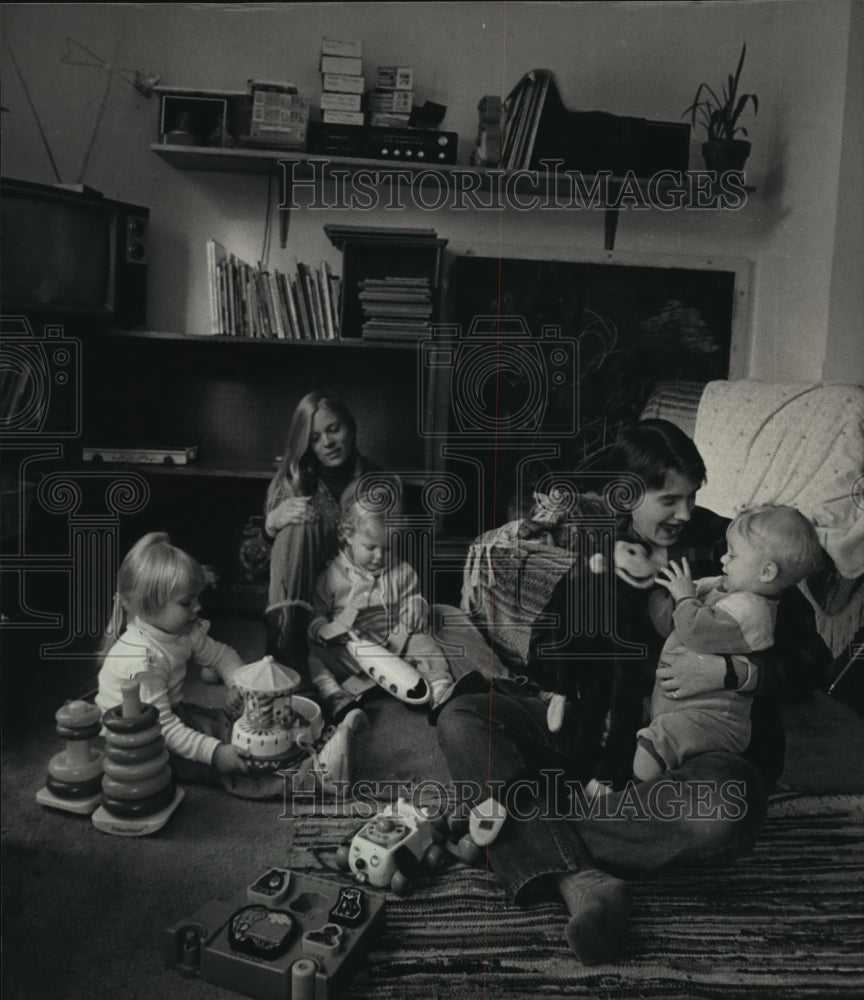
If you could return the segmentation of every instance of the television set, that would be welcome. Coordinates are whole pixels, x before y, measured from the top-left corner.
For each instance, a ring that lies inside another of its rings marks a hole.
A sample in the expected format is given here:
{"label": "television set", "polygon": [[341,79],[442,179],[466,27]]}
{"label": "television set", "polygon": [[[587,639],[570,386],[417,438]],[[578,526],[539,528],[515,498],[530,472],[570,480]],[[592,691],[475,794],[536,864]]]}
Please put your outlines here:
{"label": "television set", "polygon": [[83,321],[128,328],[145,325],[148,258],[149,208],[104,198],[100,193],[81,186],[47,185],[5,177],[0,182],[0,306],[4,315],[23,314],[37,321],[70,322]]}

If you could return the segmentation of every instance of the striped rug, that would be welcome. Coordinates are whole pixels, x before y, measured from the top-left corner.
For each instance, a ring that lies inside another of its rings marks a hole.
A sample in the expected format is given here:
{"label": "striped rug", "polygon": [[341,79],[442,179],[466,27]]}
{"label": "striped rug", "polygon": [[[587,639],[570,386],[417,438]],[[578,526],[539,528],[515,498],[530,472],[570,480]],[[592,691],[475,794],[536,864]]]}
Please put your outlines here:
{"label": "striped rug", "polygon": [[[404,1000],[525,1000],[529,998],[735,998],[752,997],[776,999],[864,997],[864,796],[802,796],[773,801],[758,845],[750,855],[727,867],[665,872],[634,885],[635,908],[618,963],[586,969],[573,959],[563,939],[564,909],[551,902],[520,910],[506,900],[491,874],[453,862],[437,874],[424,875],[406,898],[388,894],[387,927],[344,1000]],[[321,845],[334,845],[360,825],[357,819],[308,816],[297,822],[289,856],[292,870],[327,876],[333,855]]]}

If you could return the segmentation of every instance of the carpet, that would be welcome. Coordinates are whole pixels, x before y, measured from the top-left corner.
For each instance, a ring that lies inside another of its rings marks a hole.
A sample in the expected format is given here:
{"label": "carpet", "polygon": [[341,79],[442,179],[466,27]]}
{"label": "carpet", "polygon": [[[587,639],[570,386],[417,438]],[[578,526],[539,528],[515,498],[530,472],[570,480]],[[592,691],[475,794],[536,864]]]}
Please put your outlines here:
{"label": "carpet", "polygon": [[[788,742],[786,785],[791,794],[773,800],[768,821],[753,853],[729,868],[665,872],[634,886],[636,906],[617,964],[587,969],[572,959],[562,937],[565,917],[562,907],[551,902],[524,910],[511,906],[486,872],[455,864],[422,880],[407,898],[388,897],[387,929],[343,1000],[490,1000],[636,998],[839,998],[864,996],[864,782],[864,723],[846,707],[823,695],[786,711]],[[16,1000],[237,1000],[238,994],[164,968],[164,931],[214,898],[229,899],[266,868],[278,865],[342,881],[319,864],[333,860],[331,848],[360,824],[343,818],[291,820],[280,803],[236,799],[213,787],[193,786],[166,828],[150,838],[119,838],[96,831],[89,819],[44,808],[34,801],[50,759],[63,746],[52,727],[61,677],[46,677],[31,669],[34,698],[17,703],[16,730],[4,726],[2,763],[3,999]],[[359,776],[409,781],[424,778],[448,779],[434,730],[421,715],[384,698],[367,705],[371,728],[357,740]],[[70,696],[86,688],[69,680],[62,691]]]}
{"label": "carpet", "polygon": [[[664,872],[634,886],[635,908],[618,963],[586,969],[574,961],[563,939],[565,912],[559,904],[544,903],[523,909],[510,904],[487,871],[454,863],[441,872],[425,874],[406,898],[388,895],[387,930],[345,998],[355,1000],[425,997],[443,1000],[522,1000],[526,998],[687,997],[841,998],[861,996],[864,987],[864,796],[796,796],[772,802],[761,840],[751,854],[728,867]],[[336,843],[359,825],[356,819],[306,817],[297,827],[291,850],[292,869],[327,876],[328,856],[319,845]]]}

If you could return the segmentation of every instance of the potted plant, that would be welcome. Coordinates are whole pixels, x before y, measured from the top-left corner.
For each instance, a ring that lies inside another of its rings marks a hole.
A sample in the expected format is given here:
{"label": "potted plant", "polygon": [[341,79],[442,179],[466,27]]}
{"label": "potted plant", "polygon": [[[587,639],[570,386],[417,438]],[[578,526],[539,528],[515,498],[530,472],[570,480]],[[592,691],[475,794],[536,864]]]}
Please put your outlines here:
{"label": "potted plant", "polygon": [[743,46],[735,74],[730,76],[719,97],[709,85],[703,82],[698,86],[693,103],[683,112],[682,117],[689,115],[694,129],[699,123],[706,129],[707,139],[701,148],[707,169],[719,172],[742,169],[751,150],[751,142],[736,137],[739,133],[746,136],[748,130],[738,124],[740,117],[751,102],[754,116],[758,111],[758,100],[755,94],[738,94],[738,87],[746,51],[746,42]]}

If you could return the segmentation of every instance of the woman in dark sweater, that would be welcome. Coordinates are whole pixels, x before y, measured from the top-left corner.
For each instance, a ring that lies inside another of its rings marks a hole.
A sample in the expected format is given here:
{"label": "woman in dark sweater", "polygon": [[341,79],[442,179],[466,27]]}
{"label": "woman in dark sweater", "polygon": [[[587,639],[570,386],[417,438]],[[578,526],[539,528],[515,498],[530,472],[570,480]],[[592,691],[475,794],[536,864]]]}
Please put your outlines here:
{"label": "woman in dark sweater", "polygon": [[357,423],[344,402],[332,391],[320,388],[305,395],[295,408],[281,462],[267,490],[265,509],[265,531],[274,540],[271,551],[269,598],[265,617],[268,652],[307,679],[307,667],[309,610],[318,574],[337,550],[337,529],[342,498],[366,474],[380,469],[357,451]]}
{"label": "woman in dark sweater", "polygon": [[[506,806],[508,816],[489,849],[490,863],[517,903],[539,892],[560,894],[570,914],[565,937],[584,965],[608,961],[614,954],[632,907],[629,887],[619,876],[648,872],[673,863],[713,863],[739,855],[752,847],[765,815],[768,788],[782,773],[784,744],[778,693],[828,669],[830,654],[818,636],[812,609],[801,593],[793,589],[780,602],[773,650],[747,659],[704,655],[695,669],[679,660],[656,666],[663,639],[668,594],[661,587],[641,591],[616,582],[615,637],[584,638],[572,616],[574,581],[565,575],[553,592],[542,619],[559,622],[558,631],[534,628],[530,666],[539,680],[560,674],[561,657],[571,654],[570,709],[559,732],[549,731],[546,699],[515,691],[507,684],[452,697],[437,719],[438,735],[454,780],[473,790],[477,802],[489,797]],[[704,464],[693,442],[671,422],[650,419],[635,426],[615,447],[608,463],[610,485],[619,471],[644,483],[644,495],[625,513],[609,509],[614,490],[580,493],[577,516],[616,518],[616,531],[634,535],[647,545],[658,568],[686,556],[695,576],[718,572],[727,521],[695,507],[696,494],[705,478]],[[638,784],[629,781],[636,736],[656,674],[666,692],[680,698],[720,689],[734,689],[752,700],[752,741],[743,756],[721,751],[700,754],[654,780]],[[543,661],[544,645],[557,651],[554,672]],[[607,795],[598,791],[595,778],[610,783]]]}

